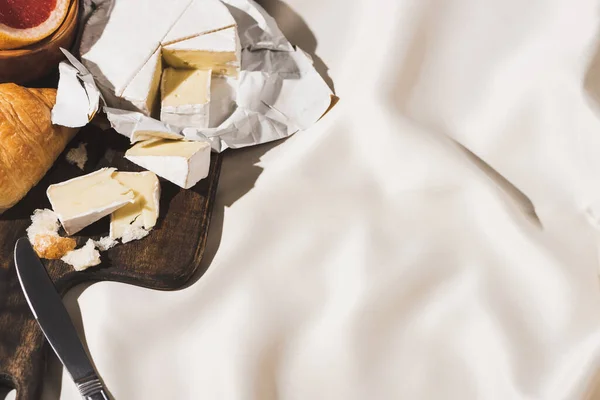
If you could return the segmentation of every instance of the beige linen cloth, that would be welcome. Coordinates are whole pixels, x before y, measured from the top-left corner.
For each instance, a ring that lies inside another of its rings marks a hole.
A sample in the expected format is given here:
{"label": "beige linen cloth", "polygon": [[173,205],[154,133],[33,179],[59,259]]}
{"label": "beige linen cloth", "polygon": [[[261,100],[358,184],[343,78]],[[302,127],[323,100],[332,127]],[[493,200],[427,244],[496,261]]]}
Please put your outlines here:
{"label": "beige linen cloth", "polygon": [[[290,40],[314,55],[318,67],[331,78],[342,101],[314,127],[284,142],[226,153],[202,277],[183,291],[166,293],[112,283],[100,283],[72,293],[67,300],[75,318],[79,318],[96,367],[116,399],[232,399],[263,400],[338,399],[600,399],[600,298],[598,246],[600,219],[600,2],[583,0],[328,0],[272,0],[263,3]],[[80,398],[69,377],[54,365],[46,380],[45,399],[66,399]]]}

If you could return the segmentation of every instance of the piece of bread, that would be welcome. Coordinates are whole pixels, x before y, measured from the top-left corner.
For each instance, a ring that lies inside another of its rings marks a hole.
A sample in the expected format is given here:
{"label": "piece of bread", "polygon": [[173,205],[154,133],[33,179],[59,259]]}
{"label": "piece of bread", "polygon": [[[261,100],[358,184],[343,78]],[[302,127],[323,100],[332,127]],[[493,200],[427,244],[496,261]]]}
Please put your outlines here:
{"label": "piece of bread", "polygon": [[55,102],[56,94],[56,89],[29,89],[10,83],[0,85],[0,213],[13,206],[26,195],[29,190],[40,181],[76,133],[76,129],[68,128],[51,124],[51,110]]}
{"label": "piece of bread", "polygon": [[66,237],[61,237],[57,235],[43,234],[35,235],[35,239],[32,243],[34,249],[39,257],[47,259],[59,259],[63,257],[68,253],[74,250],[77,244],[74,239]]}

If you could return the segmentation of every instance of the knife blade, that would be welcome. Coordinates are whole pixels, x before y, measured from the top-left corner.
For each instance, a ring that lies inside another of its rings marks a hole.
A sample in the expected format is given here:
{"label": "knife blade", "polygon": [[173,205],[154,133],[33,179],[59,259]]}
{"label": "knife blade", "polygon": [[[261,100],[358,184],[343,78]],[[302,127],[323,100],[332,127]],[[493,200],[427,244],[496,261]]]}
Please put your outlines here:
{"label": "knife blade", "polygon": [[18,278],[30,308],[48,341],[56,354],[71,376],[84,399],[95,400],[108,400],[107,394],[88,357],[67,311],[59,295],[44,266],[38,257],[27,238],[20,238],[15,245],[14,258]]}

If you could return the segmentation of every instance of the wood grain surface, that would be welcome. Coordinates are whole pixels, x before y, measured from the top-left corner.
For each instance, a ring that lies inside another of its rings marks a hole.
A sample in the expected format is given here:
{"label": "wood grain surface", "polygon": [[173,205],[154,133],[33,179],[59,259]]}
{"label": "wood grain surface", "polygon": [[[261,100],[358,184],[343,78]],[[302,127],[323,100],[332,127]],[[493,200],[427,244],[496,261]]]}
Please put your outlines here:
{"label": "wood grain surface", "polygon": [[[39,399],[49,348],[26,302],[17,279],[13,259],[14,244],[19,237],[25,236],[32,212],[35,208],[51,208],[45,194],[47,186],[108,166],[113,166],[126,171],[142,170],[122,157],[128,146],[128,139],[111,130],[103,131],[93,126],[88,126],[79,133],[67,149],[75,147],[81,142],[87,143],[88,159],[84,172],[66,162],[63,154],[42,181],[16,206],[0,216],[0,386],[17,389],[17,400]],[[149,236],[139,241],[121,245],[102,253],[102,264],[79,273],[59,260],[53,261],[43,260],[61,296],[81,282],[106,280],[122,282],[155,289],[172,290],[182,287],[198,268],[204,249],[220,170],[221,156],[213,153],[209,177],[203,180],[190,190],[184,190],[161,179],[160,217],[156,227]],[[107,217],[78,233],[75,237],[80,246],[90,239],[108,235],[109,221]]]}

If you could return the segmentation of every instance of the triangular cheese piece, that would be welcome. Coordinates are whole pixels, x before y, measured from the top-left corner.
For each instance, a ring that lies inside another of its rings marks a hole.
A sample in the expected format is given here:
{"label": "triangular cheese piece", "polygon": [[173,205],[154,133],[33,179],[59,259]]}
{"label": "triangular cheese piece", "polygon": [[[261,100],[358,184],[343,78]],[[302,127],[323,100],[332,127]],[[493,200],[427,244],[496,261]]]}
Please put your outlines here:
{"label": "triangular cheese piece", "polygon": [[220,0],[193,0],[181,17],[162,40],[162,44],[166,45],[214,31],[235,26],[236,22],[225,5]]}
{"label": "triangular cheese piece", "polygon": [[200,180],[208,176],[210,165],[210,157],[211,147],[209,143],[205,142],[175,140],[155,139],[142,142],[136,144],[126,152],[125,157],[132,162],[166,179],[183,188],[188,189],[195,185]]}
{"label": "triangular cheese piece", "polygon": [[157,49],[127,87],[123,93],[123,97],[130,105],[128,109],[141,112],[150,117],[157,104],[162,68],[162,59],[160,49]]}
{"label": "triangular cheese piece", "polygon": [[50,185],[47,190],[47,196],[52,206],[67,234],[71,235],[127,204],[133,202],[134,194],[129,188],[122,185],[112,177],[116,170],[115,168],[105,168],[61,183]]}
{"label": "triangular cheese piece", "polygon": [[[80,51],[82,62],[94,76],[100,85],[110,90],[118,97],[122,95],[127,86],[159,47],[166,34],[181,17],[192,0],[183,0],[155,1],[150,3],[146,0],[105,1],[94,13],[110,13],[108,18],[98,18],[99,22],[86,24],[83,30]],[[110,7],[106,11],[103,7]]]}

